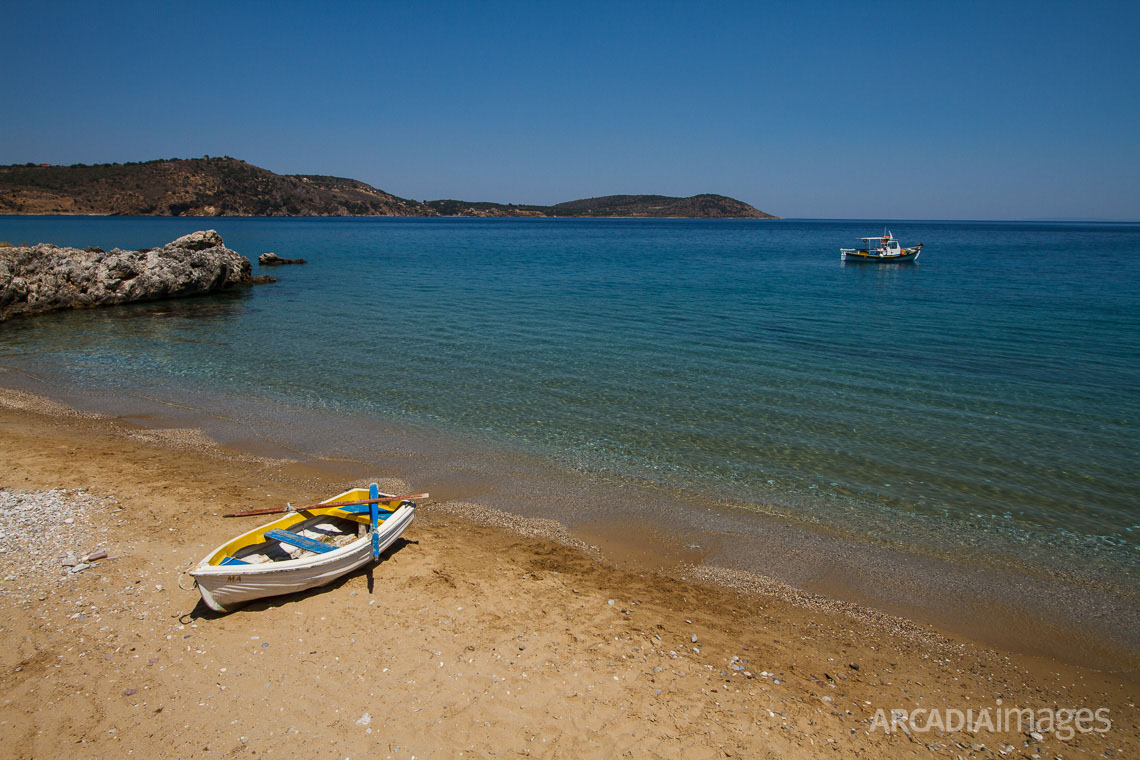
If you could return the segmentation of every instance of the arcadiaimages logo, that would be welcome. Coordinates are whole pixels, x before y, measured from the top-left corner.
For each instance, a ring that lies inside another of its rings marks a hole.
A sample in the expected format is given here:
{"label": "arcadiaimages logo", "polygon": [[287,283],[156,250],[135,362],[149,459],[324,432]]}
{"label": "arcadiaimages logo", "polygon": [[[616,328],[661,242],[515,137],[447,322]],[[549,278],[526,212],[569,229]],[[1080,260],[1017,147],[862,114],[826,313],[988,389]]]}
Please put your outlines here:
{"label": "arcadiaimages logo", "polygon": [[1094,710],[1090,708],[1030,708],[1003,705],[1003,699],[997,699],[994,707],[960,709],[956,708],[929,708],[877,710],[871,723],[869,734],[881,729],[886,735],[898,731],[906,734],[927,732],[936,730],[944,733],[965,732],[973,734],[1017,732],[1029,734],[1038,741],[1051,734],[1060,741],[1068,741],[1078,734],[1097,733],[1103,734],[1111,730],[1110,709],[1103,707]]}

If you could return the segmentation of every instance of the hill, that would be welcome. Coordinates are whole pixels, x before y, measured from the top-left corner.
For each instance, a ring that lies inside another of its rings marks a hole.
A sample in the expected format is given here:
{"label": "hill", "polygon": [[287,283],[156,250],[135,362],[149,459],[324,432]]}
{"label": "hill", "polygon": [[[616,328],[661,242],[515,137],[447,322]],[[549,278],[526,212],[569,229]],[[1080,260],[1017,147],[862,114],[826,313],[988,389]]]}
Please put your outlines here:
{"label": "hill", "polygon": [[139,163],[57,166],[37,166],[21,165],[0,167],[0,214],[59,214],[201,216],[350,216],[435,215],[418,202],[402,199],[355,180],[313,175],[279,175],[231,157],[159,160]]}
{"label": "hill", "polygon": [[548,206],[443,200],[422,203],[396,196],[354,179],[317,175],[281,175],[230,157],[205,157],[198,159],[169,159],[135,163],[57,166],[31,164],[0,166],[0,214],[37,215],[210,216],[468,216],[491,217],[654,217],[739,218],[776,218],[740,201],[720,195],[699,195],[685,198],[651,195],[623,195],[584,199]]}
{"label": "hill", "polygon": [[550,207],[551,216],[624,217],[680,217],[703,218],[777,218],[736,199],[714,194],[702,194],[684,198],[655,195],[617,195],[566,202]]}

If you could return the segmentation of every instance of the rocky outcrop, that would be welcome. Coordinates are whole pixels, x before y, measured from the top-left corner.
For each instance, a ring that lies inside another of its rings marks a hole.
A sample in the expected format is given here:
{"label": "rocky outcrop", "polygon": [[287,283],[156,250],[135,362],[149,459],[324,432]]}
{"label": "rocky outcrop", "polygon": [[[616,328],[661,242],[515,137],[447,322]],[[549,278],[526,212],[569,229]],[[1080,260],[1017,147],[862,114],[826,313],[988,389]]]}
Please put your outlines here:
{"label": "rocky outcrop", "polygon": [[225,247],[220,235],[213,229],[185,235],[160,248],[129,251],[117,249],[107,252],[96,249],[63,248],[44,243],[29,247],[0,248],[0,319],[64,309],[92,307],[207,294],[231,287],[251,283],[251,264],[245,257]]}
{"label": "rocky outcrop", "polygon": [[199,251],[214,248],[224,248],[224,243],[219,233],[214,230],[201,230],[181,237],[169,243],[167,247],[177,249],[193,251]]}
{"label": "rocky outcrop", "polygon": [[290,259],[279,257],[275,252],[268,252],[260,255],[258,259],[259,266],[272,266],[298,264],[308,264],[307,260],[302,258],[298,259]]}

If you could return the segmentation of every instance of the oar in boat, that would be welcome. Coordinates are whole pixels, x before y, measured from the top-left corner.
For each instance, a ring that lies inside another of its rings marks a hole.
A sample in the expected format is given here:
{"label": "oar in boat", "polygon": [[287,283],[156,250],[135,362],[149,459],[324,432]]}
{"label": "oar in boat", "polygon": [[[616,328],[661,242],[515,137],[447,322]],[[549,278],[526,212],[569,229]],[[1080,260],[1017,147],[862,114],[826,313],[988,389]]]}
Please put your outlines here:
{"label": "oar in boat", "polygon": [[378,533],[379,513],[377,501],[379,495],[377,483],[370,485],[370,524],[371,546],[374,559],[379,560],[379,538]]}
{"label": "oar in boat", "polygon": [[415,500],[421,500],[429,497],[429,493],[421,493],[402,496],[385,497],[363,500],[315,504],[297,507],[290,506],[251,510],[224,514],[223,517],[240,517],[283,513],[322,508],[348,506],[371,505],[396,501]]}

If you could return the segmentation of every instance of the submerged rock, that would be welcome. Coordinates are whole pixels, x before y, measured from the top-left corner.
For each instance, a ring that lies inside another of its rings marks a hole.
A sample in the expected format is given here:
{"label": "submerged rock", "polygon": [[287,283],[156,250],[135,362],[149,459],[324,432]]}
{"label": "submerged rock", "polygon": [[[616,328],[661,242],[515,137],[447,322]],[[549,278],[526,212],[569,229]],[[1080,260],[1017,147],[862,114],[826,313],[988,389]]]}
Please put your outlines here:
{"label": "submerged rock", "polygon": [[61,248],[50,244],[0,249],[0,319],[65,309],[83,308],[206,294],[238,285],[252,284],[251,265],[248,259],[225,247],[220,235],[215,230],[204,230],[183,236],[161,248],[130,251],[117,249],[107,252],[96,249]]}

